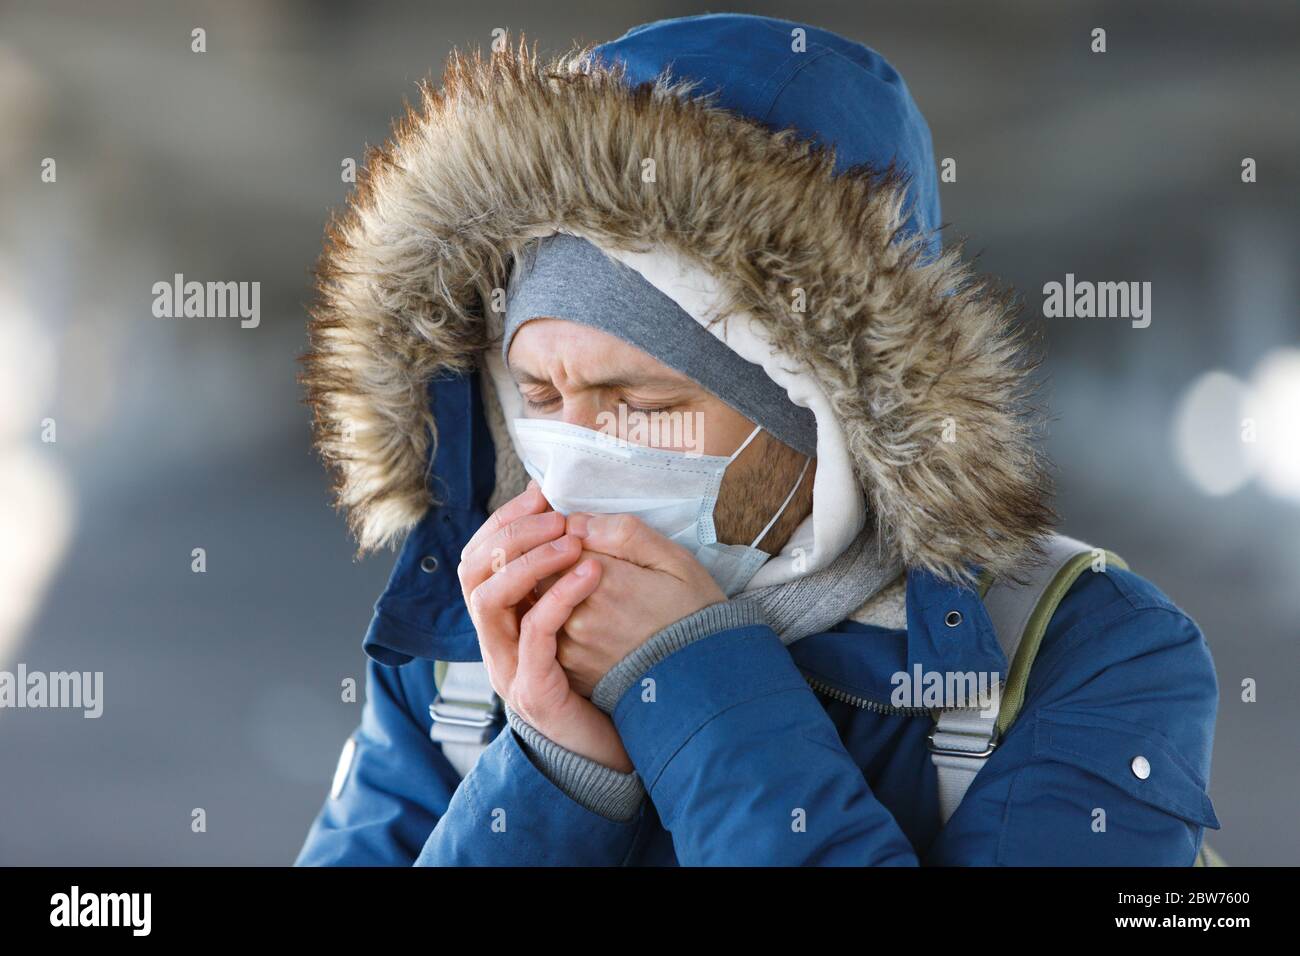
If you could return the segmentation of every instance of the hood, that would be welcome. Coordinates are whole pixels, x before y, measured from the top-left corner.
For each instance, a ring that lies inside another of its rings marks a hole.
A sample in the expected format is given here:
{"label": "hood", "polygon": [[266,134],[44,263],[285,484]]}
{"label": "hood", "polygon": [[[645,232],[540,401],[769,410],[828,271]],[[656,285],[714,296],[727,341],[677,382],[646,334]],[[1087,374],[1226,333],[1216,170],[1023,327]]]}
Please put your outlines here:
{"label": "hood", "polygon": [[607,250],[667,255],[714,279],[720,314],[739,314],[819,388],[840,425],[851,465],[883,537],[908,566],[967,583],[979,567],[999,574],[1022,567],[1051,523],[1045,468],[1033,445],[1035,422],[1027,385],[1031,362],[1015,322],[1014,298],[938,243],[938,197],[929,132],[896,71],[871,50],[815,28],[757,16],[715,15],[649,23],[610,43],[543,60],[523,42],[490,55],[453,53],[438,87],[428,83],[387,144],[371,153],[345,213],[330,224],[302,378],[315,413],[315,445],[335,476],[335,495],[364,551],[395,543],[436,504],[429,473],[440,435],[429,383],[478,369],[491,339],[489,311],[500,302],[514,256],[531,237],[558,230],[584,235]]}

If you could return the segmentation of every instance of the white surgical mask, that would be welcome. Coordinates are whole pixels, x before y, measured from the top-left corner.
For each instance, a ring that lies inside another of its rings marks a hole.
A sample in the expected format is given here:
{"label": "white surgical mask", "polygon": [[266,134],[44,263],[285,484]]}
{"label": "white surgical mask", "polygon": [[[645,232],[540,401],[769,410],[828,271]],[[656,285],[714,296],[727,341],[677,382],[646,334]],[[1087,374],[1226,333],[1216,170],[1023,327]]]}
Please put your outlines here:
{"label": "white surgical mask", "polygon": [[528,474],[538,482],[546,499],[556,511],[566,514],[577,512],[634,515],[656,531],[693,553],[728,598],[740,592],[771,555],[756,547],[785,510],[806,473],[810,458],[780,508],[749,546],[718,543],[712,516],[725,470],[757,436],[762,426],[757,426],[731,456],[706,456],[637,445],[598,431],[552,420],[517,418],[513,421],[517,448]]}

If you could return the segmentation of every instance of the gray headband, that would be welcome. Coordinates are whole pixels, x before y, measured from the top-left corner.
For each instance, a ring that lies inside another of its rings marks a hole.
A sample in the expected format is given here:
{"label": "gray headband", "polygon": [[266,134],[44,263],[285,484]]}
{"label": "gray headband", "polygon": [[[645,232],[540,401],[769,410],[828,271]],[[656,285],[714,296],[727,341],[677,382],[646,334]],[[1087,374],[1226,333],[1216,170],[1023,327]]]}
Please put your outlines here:
{"label": "gray headband", "polygon": [[761,367],[744,359],[633,269],[615,260],[587,240],[559,232],[527,244],[507,288],[502,357],[506,361],[514,335],[524,323],[534,318],[551,317],[575,322],[615,335],[689,378],[798,452],[815,458],[817,430],[812,410],[795,405],[782,387],[772,380]]}

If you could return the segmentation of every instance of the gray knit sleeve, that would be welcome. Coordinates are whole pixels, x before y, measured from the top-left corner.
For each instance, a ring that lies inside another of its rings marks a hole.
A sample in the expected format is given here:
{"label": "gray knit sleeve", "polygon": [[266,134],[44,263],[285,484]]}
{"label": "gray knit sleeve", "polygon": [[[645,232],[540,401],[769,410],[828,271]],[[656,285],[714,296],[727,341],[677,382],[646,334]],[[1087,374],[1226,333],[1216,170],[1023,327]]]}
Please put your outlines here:
{"label": "gray knit sleeve", "polygon": [[611,713],[625,692],[651,668],[678,650],[702,638],[737,627],[766,623],[761,610],[756,602],[741,599],[721,602],[706,607],[683,618],[654,634],[643,644],[619,661],[594,687],[591,699],[596,706],[606,713]]}
{"label": "gray knit sleeve", "polygon": [[626,823],[636,818],[646,791],[636,772],[622,773],[566,749],[544,735],[506,705],[504,709],[510,726],[520,739],[522,748],[535,766],[565,794],[589,810],[615,822]]}

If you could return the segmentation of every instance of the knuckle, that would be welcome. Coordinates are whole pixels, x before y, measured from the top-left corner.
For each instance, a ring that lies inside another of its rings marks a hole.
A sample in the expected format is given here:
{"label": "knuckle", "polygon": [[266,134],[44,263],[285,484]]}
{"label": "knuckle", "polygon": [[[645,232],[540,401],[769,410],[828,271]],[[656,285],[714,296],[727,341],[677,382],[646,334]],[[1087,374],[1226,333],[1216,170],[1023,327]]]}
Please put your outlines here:
{"label": "knuckle", "polygon": [[534,713],[533,702],[526,687],[522,681],[517,680],[511,690],[511,708],[532,725],[534,722]]}
{"label": "knuckle", "polygon": [[516,681],[511,689],[513,697],[512,708],[530,722],[534,723],[542,707],[542,703],[536,690],[531,681],[524,679]]}
{"label": "knuckle", "polygon": [[500,531],[498,537],[503,544],[510,544],[517,540],[519,534],[519,530],[517,524],[512,522],[504,526]]}
{"label": "knuckle", "polygon": [[641,521],[637,517],[627,514],[621,514],[616,516],[611,532],[616,541],[623,543],[627,543],[631,541],[640,533],[643,526]]}
{"label": "knuckle", "polygon": [[553,600],[544,595],[523,615],[520,621],[520,637],[521,641],[527,640],[541,636],[551,630],[548,621]]}

